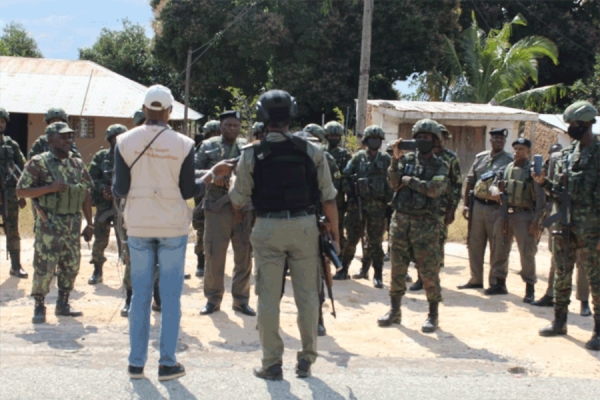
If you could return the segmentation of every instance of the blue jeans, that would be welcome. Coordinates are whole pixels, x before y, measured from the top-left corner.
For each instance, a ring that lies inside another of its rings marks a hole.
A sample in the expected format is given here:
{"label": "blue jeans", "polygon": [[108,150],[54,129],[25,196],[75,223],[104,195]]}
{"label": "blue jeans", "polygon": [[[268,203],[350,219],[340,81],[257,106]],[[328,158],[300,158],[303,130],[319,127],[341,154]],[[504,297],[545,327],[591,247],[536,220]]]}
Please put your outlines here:
{"label": "blue jeans", "polygon": [[172,238],[150,238],[128,237],[131,269],[131,279],[133,294],[129,311],[130,339],[130,346],[129,365],[143,367],[147,359],[150,325],[151,304],[155,277],[155,269],[158,262],[159,276],[159,288],[162,306],[160,340],[160,354],[159,365],[172,366],[177,363],[175,354],[178,338],[181,315],[180,299],[183,285],[185,257],[188,235]]}

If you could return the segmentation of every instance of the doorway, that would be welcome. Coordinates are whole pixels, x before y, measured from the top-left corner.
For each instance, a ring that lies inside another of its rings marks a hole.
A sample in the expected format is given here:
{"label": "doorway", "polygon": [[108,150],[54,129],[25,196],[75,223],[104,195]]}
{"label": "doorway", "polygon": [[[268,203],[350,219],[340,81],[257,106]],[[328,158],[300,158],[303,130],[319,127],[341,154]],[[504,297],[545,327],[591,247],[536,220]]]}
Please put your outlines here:
{"label": "doorway", "polygon": [[10,113],[10,121],[7,125],[6,134],[18,143],[21,151],[26,159],[28,150],[27,148],[28,144],[28,114],[16,113]]}

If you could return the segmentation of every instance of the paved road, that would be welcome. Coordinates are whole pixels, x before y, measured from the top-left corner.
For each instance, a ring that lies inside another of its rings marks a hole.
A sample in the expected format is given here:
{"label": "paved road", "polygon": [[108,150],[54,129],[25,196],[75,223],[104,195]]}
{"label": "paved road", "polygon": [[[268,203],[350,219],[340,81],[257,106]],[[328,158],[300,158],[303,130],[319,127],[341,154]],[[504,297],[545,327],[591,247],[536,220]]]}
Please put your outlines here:
{"label": "paved road", "polygon": [[396,398],[419,399],[540,399],[592,399],[600,393],[600,380],[588,380],[573,378],[539,377],[522,362],[484,357],[411,359],[362,357],[341,352],[323,352],[313,368],[314,377],[302,380],[294,377],[295,354],[287,348],[284,360],[284,382],[266,382],[252,376],[251,368],[259,363],[260,351],[254,346],[238,346],[229,349],[199,346],[185,340],[181,341],[179,357],[189,373],[179,380],[163,383],[157,382],[157,340],[152,339],[146,373],[147,379],[131,382],[126,375],[127,336],[124,330],[113,330],[73,336],[67,324],[61,328],[61,336],[57,336],[53,327],[39,327],[24,333],[0,332],[0,399],[7,399],[195,399],[387,399]]}

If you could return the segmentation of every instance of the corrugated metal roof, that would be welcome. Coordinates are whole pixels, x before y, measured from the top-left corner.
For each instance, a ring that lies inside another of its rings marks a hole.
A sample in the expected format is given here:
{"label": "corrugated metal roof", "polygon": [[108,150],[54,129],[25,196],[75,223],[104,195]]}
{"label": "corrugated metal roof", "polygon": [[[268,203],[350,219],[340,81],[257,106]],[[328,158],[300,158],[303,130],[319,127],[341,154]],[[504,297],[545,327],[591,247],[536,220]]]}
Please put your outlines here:
{"label": "corrugated metal roof", "polygon": [[444,119],[454,119],[458,120],[465,119],[472,120],[481,119],[531,121],[537,121],[539,115],[533,112],[501,106],[497,106],[486,104],[463,103],[441,102],[423,102],[380,100],[368,100],[368,104],[379,108],[392,110],[396,113],[404,113],[407,119],[421,118]]}
{"label": "corrugated metal roof", "polygon": [[540,114],[539,117],[540,120],[552,126],[565,132],[567,131],[568,127],[568,126],[564,121],[561,114]]}
{"label": "corrugated metal roof", "polygon": [[[131,118],[134,112],[141,107],[147,87],[120,75],[91,61],[81,61],[41,59],[14,57],[0,57],[0,104],[10,112],[21,113],[43,114],[51,107],[61,107],[70,115],[77,116]],[[184,105],[175,101],[170,120],[183,120]],[[188,115],[190,120],[200,119],[203,115],[189,108]]]}

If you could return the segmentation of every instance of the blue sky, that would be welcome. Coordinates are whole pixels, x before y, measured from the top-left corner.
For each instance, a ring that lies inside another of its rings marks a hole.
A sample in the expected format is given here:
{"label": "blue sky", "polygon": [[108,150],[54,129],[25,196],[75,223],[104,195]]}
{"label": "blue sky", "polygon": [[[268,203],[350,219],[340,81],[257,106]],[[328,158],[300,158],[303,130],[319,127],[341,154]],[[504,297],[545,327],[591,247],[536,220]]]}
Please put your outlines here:
{"label": "blue sky", "polygon": [[10,21],[22,23],[30,34],[36,41],[44,57],[55,59],[78,59],[78,48],[89,47],[95,42],[102,28],[120,29],[122,25],[121,21],[126,18],[135,23],[139,23],[146,28],[148,36],[152,36],[151,22],[153,18],[152,11],[148,0],[0,0],[0,28]]}

